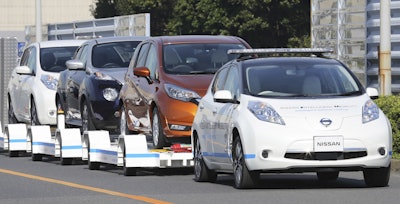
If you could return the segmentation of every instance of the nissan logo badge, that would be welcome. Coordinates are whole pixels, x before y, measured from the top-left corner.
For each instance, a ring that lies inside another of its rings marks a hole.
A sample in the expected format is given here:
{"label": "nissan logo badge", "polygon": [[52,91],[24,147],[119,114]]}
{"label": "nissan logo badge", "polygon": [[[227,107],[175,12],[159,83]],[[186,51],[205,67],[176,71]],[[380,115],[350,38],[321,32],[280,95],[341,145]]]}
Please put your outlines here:
{"label": "nissan logo badge", "polygon": [[332,124],[332,120],[328,118],[322,118],[320,121],[320,123],[326,127],[327,127]]}

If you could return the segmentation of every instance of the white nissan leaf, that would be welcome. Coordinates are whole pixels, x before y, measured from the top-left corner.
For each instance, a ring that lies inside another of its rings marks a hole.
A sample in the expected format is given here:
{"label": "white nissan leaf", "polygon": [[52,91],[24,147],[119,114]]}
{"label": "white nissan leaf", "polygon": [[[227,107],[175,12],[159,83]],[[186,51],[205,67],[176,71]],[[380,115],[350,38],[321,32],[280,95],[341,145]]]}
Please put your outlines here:
{"label": "white nissan leaf", "polygon": [[250,188],[256,186],[260,173],[292,172],[296,173],[309,172],[316,172],[317,178],[322,181],[337,179],[340,171],[362,171],[367,187],[380,187],[387,186],[389,180],[392,150],[392,131],[388,119],[371,98],[378,96],[378,91],[373,88],[365,89],[352,72],[342,62],[324,56],[324,52],[332,52],[328,49],[316,49],[308,48],[284,49],[255,49],[231,50],[227,52],[243,55],[241,58],[228,62],[216,74],[206,94],[201,100],[192,127],[192,140],[195,165],[195,181],[216,181],[218,173],[233,173],[235,188]]}

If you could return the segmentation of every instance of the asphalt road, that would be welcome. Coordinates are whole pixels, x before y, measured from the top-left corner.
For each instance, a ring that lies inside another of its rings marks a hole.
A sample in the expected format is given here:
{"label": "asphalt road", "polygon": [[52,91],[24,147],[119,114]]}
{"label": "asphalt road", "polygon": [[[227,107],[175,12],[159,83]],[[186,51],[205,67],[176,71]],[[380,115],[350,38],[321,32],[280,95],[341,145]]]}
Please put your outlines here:
{"label": "asphalt road", "polygon": [[51,158],[38,162],[33,162],[28,155],[14,158],[9,158],[6,153],[0,153],[0,204],[7,204],[68,204],[73,203],[90,204],[94,203],[99,204],[152,203],[156,204],[171,203],[200,203],[204,204],[213,203],[228,203],[232,204],[241,203],[318,204],[324,203],[333,204],[339,203],[352,204],[364,204],[375,203],[398,204],[400,199],[400,173],[393,171],[388,187],[378,188],[366,188],[362,176],[362,172],[352,172],[340,173],[340,178],[335,182],[318,182],[315,174],[269,174],[263,175],[259,187],[255,189],[239,190],[233,188],[233,178],[229,175],[220,175],[216,183],[197,183],[193,181],[192,169],[143,169],[138,176],[126,177],[122,175],[122,169],[111,166],[102,166],[101,170],[95,171],[88,170],[87,166],[79,161],[72,165],[64,166],[60,165],[59,161]]}

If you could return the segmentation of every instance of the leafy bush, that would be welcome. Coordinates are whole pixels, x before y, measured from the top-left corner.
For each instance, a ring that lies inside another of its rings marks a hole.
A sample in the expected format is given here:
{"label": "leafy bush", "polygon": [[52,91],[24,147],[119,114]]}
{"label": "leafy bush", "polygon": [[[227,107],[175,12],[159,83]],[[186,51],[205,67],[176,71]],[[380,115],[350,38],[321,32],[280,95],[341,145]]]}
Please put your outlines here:
{"label": "leafy bush", "polygon": [[377,99],[374,100],[377,105],[381,108],[388,118],[390,122],[392,127],[393,145],[393,152],[399,154],[400,154],[400,96],[392,95],[390,96],[382,96]]}

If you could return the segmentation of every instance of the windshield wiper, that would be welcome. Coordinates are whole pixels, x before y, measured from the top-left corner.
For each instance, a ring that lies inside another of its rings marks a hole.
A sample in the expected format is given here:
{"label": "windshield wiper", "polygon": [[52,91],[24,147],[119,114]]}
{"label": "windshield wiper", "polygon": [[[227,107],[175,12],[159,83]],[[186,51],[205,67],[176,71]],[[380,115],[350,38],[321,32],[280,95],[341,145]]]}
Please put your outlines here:
{"label": "windshield wiper", "polygon": [[215,74],[216,70],[201,70],[199,71],[190,71],[190,74]]}
{"label": "windshield wiper", "polygon": [[362,93],[359,89],[358,91],[354,91],[348,92],[341,94],[338,95],[340,96],[350,96],[361,95]]}

